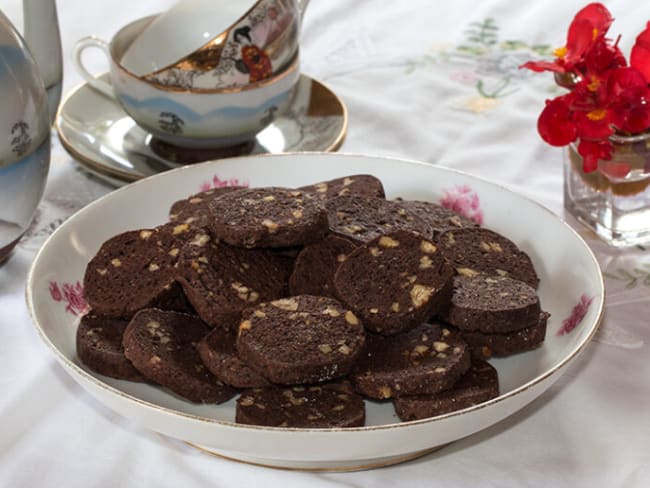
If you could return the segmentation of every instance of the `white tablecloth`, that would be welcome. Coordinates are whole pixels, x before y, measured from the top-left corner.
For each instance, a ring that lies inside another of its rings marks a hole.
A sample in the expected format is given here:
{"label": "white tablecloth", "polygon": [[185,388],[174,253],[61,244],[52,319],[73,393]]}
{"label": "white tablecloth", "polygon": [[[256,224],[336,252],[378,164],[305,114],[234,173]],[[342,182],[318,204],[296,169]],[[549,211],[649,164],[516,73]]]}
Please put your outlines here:
{"label": "white tablecloth", "polygon": [[[56,226],[79,208],[112,190],[109,186],[87,177],[54,137],[52,165],[46,193],[32,228],[0,273],[0,487],[253,486],[263,481],[267,487],[355,486],[650,487],[650,254],[639,249],[620,252],[608,248],[575,223],[596,253],[606,274],[607,292],[606,316],[599,333],[576,364],[547,393],[505,421],[416,461],[378,470],[345,474],[288,472],[250,466],[211,457],[180,442],[146,430],[112,412],[88,395],[61,369],[34,330],[24,303],[25,276],[36,251]],[[536,119],[545,99],[558,93],[549,76],[517,71],[517,66],[538,51],[563,45],[567,25],[583,2],[567,1],[524,2],[509,0],[434,2],[427,0],[313,0],[306,15],[302,35],[302,71],[328,84],[345,102],[349,110],[349,132],[341,151],[398,156],[454,167],[498,182],[528,195],[562,216],[562,159],[560,150],[545,145],[536,134]],[[64,95],[82,81],[70,62],[74,41],[91,33],[107,39],[124,23],[170,6],[172,0],[60,0],[58,4],[65,60]],[[616,19],[611,35],[624,34],[621,43],[626,53],[650,15],[641,2],[607,1]],[[21,25],[21,1],[2,0],[0,7],[17,25]],[[88,63],[99,72],[107,68],[99,55]]]}

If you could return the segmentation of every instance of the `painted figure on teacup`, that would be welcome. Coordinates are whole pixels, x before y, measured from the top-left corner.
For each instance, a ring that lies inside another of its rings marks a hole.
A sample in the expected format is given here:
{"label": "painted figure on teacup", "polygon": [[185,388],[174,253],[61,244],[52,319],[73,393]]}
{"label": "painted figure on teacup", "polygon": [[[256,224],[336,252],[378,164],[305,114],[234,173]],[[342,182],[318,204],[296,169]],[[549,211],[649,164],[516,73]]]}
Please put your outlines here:
{"label": "painted figure on teacup", "polygon": [[286,68],[297,52],[300,20],[300,12],[295,6],[295,0],[266,0],[258,3],[253,10],[231,29],[174,65],[146,76],[145,80],[162,85],[185,89],[233,88],[256,82],[278,74]]}

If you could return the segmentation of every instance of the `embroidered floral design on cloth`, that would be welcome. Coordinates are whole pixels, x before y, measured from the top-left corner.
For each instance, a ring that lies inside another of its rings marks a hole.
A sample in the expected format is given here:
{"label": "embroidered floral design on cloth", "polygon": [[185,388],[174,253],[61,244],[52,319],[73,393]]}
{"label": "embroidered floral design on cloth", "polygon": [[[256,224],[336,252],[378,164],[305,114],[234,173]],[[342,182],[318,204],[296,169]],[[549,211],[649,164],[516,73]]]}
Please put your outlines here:
{"label": "embroidered floral design on cloth", "polygon": [[462,68],[450,74],[450,78],[458,83],[472,88],[473,94],[463,99],[459,107],[477,113],[496,108],[499,100],[516,92],[521,81],[528,77],[517,68],[522,62],[534,55],[550,55],[552,51],[551,46],[544,44],[535,44],[531,45],[519,40],[500,40],[498,34],[499,28],[494,18],[487,18],[481,22],[470,23],[465,33],[465,40],[462,44],[451,47],[438,48],[419,59],[407,62],[407,74],[412,73],[419,68],[439,64],[458,63]]}
{"label": "embroidered floral design on cloth", "polygon": [[56,281],[49,282],[49,291],[52,299],[57,302],[65,302],[66,306],[65,310],[76,316],[85,314],[90,308],[84,298],[84,292],[83,287],[78,280],[74,285],[70,283],[62,283],[60,287]]}

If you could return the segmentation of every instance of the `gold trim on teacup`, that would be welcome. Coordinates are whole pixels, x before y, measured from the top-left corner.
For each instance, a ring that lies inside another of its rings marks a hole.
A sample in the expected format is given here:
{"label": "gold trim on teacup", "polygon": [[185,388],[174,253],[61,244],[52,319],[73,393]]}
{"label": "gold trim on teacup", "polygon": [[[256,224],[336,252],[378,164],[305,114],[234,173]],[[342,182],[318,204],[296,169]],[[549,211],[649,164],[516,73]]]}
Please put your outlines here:
{"label": "gold trim on teacup", "polygon": [[188,88],[171,85],[167,85],[142,77],[136,75],[125,68],[118,62],[111,51],[111,57],[118,70],[130,77],[161,91],[180,93],[207,94],[216,94],[239,93],[253,90],[273,84],[293,74],[299,68],[299,51],[295,54],[290,63],[284,70],[274,76],[249,84],[237,86],[216,88]]}
{"label": "gold trim on teacup", "polygon": [[253,6],[227,28],[218,35],[207,42],[191,54],[171,63],[170,64],[155,71],[141,76],[142,79],[145,80],[160,73],[174,68],[186,71],[204,70],[207,68],[202,68],[195,64],[191,57],[196,56],[205,60],[214,67],[219,64],[221,57],[221,52],[233,29],[254,11],[260,4],[267,0],[257,0]]}

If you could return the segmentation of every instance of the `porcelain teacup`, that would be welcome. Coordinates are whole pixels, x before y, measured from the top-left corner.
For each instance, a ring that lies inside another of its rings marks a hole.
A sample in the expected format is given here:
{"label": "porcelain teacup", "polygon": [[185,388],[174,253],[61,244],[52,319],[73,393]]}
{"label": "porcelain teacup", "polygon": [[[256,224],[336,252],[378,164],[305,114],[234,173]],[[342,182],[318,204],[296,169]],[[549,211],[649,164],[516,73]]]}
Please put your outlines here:
{"label": "porcelain teacup", "polygon": [[[167,84],[137,76],[125,68],[120,61],[125,51],[133,40],[156,16],[135,20],[117,32],[109,43],[92,36],[77,41],[74,52],[74,62],[81,75],[85,78],[91,87],[110,97],[115,97],[129,115],[139,125],[159,139],[175,146],[189,148],[215,148],[235,145],[251,139],[289,106],[293,92],[300,75],[298,52],[284,70],[270,77],[240,86],[228,86],[201,88]],[[90,47],[99,48],[107,55],[110,66],[109,73],[110,85],[85,69],[82,59],[82,52]]]}
{"label": "porcelain teacup", "polygon": [[299,48],[299,33],[302,16],[308,4],[308,0],[224,0],[217,2],[206,0],[184,0],[159,16],[144,28],[125,51],[121,59],[122,66],[134,74],[163,85],[187,88],[208,88],[242,86],[275,76],[281,72],[292,62]]}

